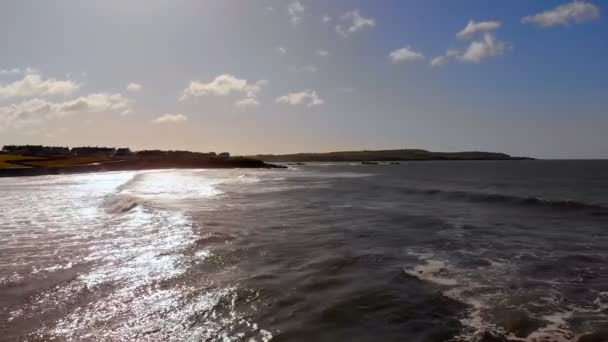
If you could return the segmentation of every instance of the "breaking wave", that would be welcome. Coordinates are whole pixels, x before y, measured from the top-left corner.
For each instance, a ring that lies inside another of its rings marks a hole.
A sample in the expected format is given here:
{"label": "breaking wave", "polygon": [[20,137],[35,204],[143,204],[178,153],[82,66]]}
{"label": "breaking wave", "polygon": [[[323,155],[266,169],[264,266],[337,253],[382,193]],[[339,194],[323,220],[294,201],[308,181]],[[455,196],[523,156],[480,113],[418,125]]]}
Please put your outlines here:
{"label": "breaking wave", "polygon": [[580,325],[581,320],[603,321],[608,322],[608,292],[597,292],[593,300],[584,304],[578,303],[570,303],[564,306],[559,297],[552,297],[550,289],[543,298],[530,290],[529,294],[522,294],[521,290],[512,288],[504,281],[518,271],[513,264],[501,261],[489,262],[487,266],[474,269],[462,269],[446,260],[438,258],[432,253],[412,250],[408,253],[419,258],[419,263],[412,268],[404,268],[405,274],[439,287],[443,296],[465,304],[469,307],[460,319],[462,327],[460,333],[453,337],[450,341],[475,342],[493,341],[526,342],[551,341],[557,342],[580,341],[598,341],[608,337],[608,332],[585,331]]}
{"label": "breaking wave", "polygon": [[432,195],[449,199],[456,199],[474,202],[493,203],[501,203],[524,206],[552,208],[562,210],[570,210],[593,211],[594,214],[608,214],[608,206],[598,204],[582,202],[568,199],[546,199],[538,197],[527,197],[504,194],[487,193],[463,191],[455,191],[435,189],[413,188],[401,188],[401,190],[407,193],[414,194]]}

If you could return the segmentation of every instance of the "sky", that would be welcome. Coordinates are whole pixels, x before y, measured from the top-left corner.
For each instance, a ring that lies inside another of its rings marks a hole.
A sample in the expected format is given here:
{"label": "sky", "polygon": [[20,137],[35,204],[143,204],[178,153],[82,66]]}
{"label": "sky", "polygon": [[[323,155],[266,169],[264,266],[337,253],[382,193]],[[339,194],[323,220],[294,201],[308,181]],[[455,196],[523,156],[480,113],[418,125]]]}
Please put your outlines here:
{"label": "sky", "polygon": [[0,5],[0,144],[37,144],[67,146],[128,146],[134,149],[175,149],[201,151],[227,151],[236,154],[314,152],[343,150],[420,148],[438,151],[482,150],[543,158],[608,158],[608,25],[605,12],[608,1],[526,0],[495,1],[479,0],[340,0],[333,1],[311,0],[99,0],[5,0]]}

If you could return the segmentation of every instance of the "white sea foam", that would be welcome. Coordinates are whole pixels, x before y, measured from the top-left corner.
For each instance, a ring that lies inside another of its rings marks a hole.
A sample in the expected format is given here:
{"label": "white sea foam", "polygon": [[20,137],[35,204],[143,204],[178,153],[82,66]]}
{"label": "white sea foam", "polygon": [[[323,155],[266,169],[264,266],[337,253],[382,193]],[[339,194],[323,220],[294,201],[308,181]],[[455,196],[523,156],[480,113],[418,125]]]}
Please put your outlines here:
{"label": "white sea foam", "polygon": [[257,183],[261,181],[261,178],[248,174],[241,174],[235,179],[238,180],[239,182],[246,183]]}
{"label": "white sea foam", "polygon": [[205,176],[203,172],[184,171],[180,170],[168,171],[161,171],[149,172],[145,174],[145,181],[141,181],[135,185],[121,190],[121,194],[128,194],[146,200],[157,200],[161,201],[172,200],[182,200],[207,198],[223,193],[215,187],[225,181],[225,179],[219,179]]}
{"label": "white sea foam", "polygon": [[408,274],[418,278],[424,281],[426,281],[440,285],[447,286],[455,286],[459,284],[456,279],[450,278],[445,275],[446,271],[446,262],[439,260],[425,259],[422,264],[416,265],[413,270],[403,270]]}
{"label": "white sea foam", "polygon": [[547,315],[542,316],[542,319],[548,324],[544,326],[528,335],[525,339],[518,339],[527,342],[532,342],[549,340],[557,342],[566,342],[575,340],[575,334],[570,329],[567,319],[571,318],[573,313],[572,311],[566,311],[564,312],[557,312]]}
{"label": "white sea foam", "polygon": [[199,261],[203,261],[208,258],[212,255],[211,251],[207,249],[203,249],[195,253],[195,259],[197,259]]}
{"label": "white sea foam", "polygon": [[54,272],[58,270],[62,270],[72,268],[73,266],[73,262],[69,262],[63,265],[59,264],[52,266],[39,269],[40,268],[34,267],[33,266],[32,274],[36,274],[42,272]]}
{"label": "white sea foam", "polygon": [[[124,172],[44,177],[21,179],[14,183],[0,182],[2,189],[0,220],[0,241],[3,247],[2,265],[10,266],[1,282],[5,283],[24,281],[28,278],[68,270],[78,265],[88,265],[75,279],[40,293],[19,310],[13,310],[9,317],[10,321],[63,308],[68,314],[57,321],[40,329],[37,334],[69,341],[85,339],[171,341],[216,339],[219,335],[227,341],[244,331],[257,340],[267,340],[273,336],[237,312],[234,302],[236,289],[210,288],[193,297],[196,289],[181,287],[161,288],[161,283],[183,275],[192,265],[205,262],[212,254],[207,248],[190,256],[190,250],[199,236],[185,207],[165,205],[186,200],[207,201],[223,192],[216,187],[228,180],[245,185],[261,181],[255,176],[247,174],[235,175],[232,171],[218,172],[165,170],[147,172]],[[102,297],[72,309],[68,305],[81,295],[102,292]],[[202,326],[197,322],[201,315],[207,315]],[[218,303],[225,306],[226,300],[230,307],[220,309]]]}
{"label": "white sea foam", "polygon": [[[506,305],[510,296],[514,295],[509,289],[504,287],[503,280],[513,278],[511,273],[515,271],[512,264],[506,260],[501,260],[476,256],[487,261],[487,266],[480,266],[470,269],[461,269],[449,263],[429,250],[417,248],[408,250],[408,254],[416,256],[420,263],[411,269],[404,269],[406,273],[422,280],[445,288],[441,293],[446,297],[468,305],[469,309],[460,321],[464,328],[458,335],[454,337],[454,341],[463,341],[472,342],[481,340],[486,334],[505,337],[512,341],[532,342],[545,341],[565,342],[574,341],[581,337],[585,333],[576,333],[570,323],[577,315],[590,314],[602,316],[601,322],[608,322],[608,317],[604,314],[608,307],[608,292],[598,292],[597,297],[585,307],[564,303],[552,297],[536,298],[531,305],[544,308],[544,314],[533,313],[520,306],[514,308],[524,311],[530,318],[545,323],[524,337],[519,337],[492,320],[489,314],[497,305]],[[560,285],[555,283],[550,286]]]}

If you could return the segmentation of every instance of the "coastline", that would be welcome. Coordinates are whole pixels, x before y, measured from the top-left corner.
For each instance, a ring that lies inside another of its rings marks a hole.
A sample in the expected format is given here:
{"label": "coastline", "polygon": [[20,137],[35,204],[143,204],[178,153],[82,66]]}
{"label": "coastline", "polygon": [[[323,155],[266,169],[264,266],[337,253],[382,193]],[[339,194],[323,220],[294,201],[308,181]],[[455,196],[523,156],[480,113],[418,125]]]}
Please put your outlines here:
{"label": "coastline", "polygon": [[31,167],[0,169],[0,177],[19,177],[36,176],[85,173],[120,171],[132,171],[162,169],[210,169],[233,168],[264,168],[266,169],[287,168],[284,166],[267,163],[260,160],[250,159],[231,159],[227,160],[182,161],[162,160],[119,160],[96,164],[90,164],[78,166],[60,167]]}
{"label": "coastline", "polygon": [[376,164],[383,162],[394,164],[412,161],[477,161],[534,160],[527,157],[514,157],[504,153],[475,151],[453,152],[436,152],[418,149],[378,150],[343,151],[320,153],[303,153],[276,155],[262,154],[251,156],[231,157],[229,152],[207,152],[147,150],[133,152],[129,148],[99,147],[65,147],[34,145],[5,145],[0,153],[0,177],[16,177],[115,171],[129,171],[163,169],[207,169],[230,168],[286,168],[286,166],[271,163],[357,162],[364,164]]}
{"label": "coastline", "polygon": [[469,160],[473,161],[486,160],[534,160],[534,158],[518,156],[511,156],[504,153],[475,151],[453,152],[436,152],[418,149],[398,149],[396,150],[371,150],[349,151],[343,151],[315,153],[304,153],[282,154],[275,155],[271,154],[261,154],[246,156],[249,158],[259,159],[265,162],[378,162],[421,161],[462,161]]}

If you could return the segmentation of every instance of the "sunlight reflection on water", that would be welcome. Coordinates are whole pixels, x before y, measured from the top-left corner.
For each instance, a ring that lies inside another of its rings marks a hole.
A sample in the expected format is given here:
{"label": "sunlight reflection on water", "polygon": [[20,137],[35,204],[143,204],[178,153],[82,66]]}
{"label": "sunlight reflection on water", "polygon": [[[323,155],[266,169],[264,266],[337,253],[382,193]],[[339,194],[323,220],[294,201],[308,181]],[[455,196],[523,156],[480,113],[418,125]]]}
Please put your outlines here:
{"label": "sunlight reflection on water", "polygon": [[[220,331],[243,330],[247,326],[264,340],[269,339],[269,334],[245,319],[240,317],[233,305],[216,312],[216,306],[236,296],[235,289],[229,288],[210,289],[193,296],[195,289],[178,286],[164,288],[162,284],[182,274],[194,263],[201,263],[212,254],[209,250],[200,251],[191,257],[184,253],[198,237],[188,214],[182,210],[162,209],[165,203],[190,199],[209,199],[222,193],[216,186],[226,180],[219,177],[206,177],[202,171],[153,171],[140,173],[124,172],[20,179],[3,188],[2,207],[7,208],[0,213],[0,221],[7,223],[0,230],[3,234],[0,240],[6,252],[0,260],[5,269],[2,273],[1,283],[23,282],[34,277],[48,277],[79,265],[86,265],[87,270],[66,284],[59,283],[53,288],[37,295],[30,305],[11,312],[9,320],[25,319],[37,312],[50,312],[59,307],[72,308],[72,312],[56,321],[54,325],[41,327],[35,334],[42,338],[53,336],[69,340],[92,339],[129,340],[182,340],[193,337],[206,338],[216,336]],[[196,315],[211,314],[204,324],[193,330],[187,329]],[[81,298],[89,298],[86,303],[78,304]]]}

